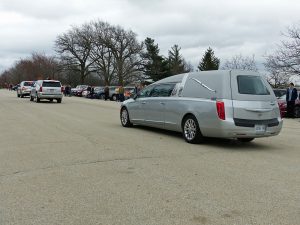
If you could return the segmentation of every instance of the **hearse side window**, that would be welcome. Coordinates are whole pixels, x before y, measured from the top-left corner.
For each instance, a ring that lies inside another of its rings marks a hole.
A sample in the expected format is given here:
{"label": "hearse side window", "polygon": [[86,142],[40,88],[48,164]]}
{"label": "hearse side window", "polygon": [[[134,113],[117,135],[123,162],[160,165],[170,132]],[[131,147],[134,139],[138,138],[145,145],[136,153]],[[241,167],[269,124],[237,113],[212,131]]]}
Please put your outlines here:
{"label": "hearse side window", "polygon": [[41,86],[46,87],[61,87],[60,83],[58,82],[53,82],[49,81],[51,82],[48,81],[47,82],[43,82],[43,85]]}
{"label": "hearse side window", "polygon": [[171,96],[171,94],[174,88],[175,84],[160,84],[162,85],[158,85],[154,87],[151,93],[151,97],[167,97]]}
{"label": "hearse side window", "polygon": [[153,86],[149,86],[143,89],[138,93],[137,98],[140,98],[149,97],[151,92],[153,88]]}
{"label": "hearse side window", "polygon": [[261,78],[262,77],[256,76],[237,76],[238,88],[239,95],[240,94],[259,95],[270,95],[270,93]]}

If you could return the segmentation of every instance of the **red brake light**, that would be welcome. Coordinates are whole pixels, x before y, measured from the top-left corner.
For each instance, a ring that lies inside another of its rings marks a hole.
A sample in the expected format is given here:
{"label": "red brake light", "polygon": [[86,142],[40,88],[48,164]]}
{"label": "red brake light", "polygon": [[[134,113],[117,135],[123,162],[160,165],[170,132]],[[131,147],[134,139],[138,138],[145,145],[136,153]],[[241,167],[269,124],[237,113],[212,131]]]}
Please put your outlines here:
{"label": "red brake light", "polygon": [[39,91],[42,92],[42,87],[41,85]]}
{"label": "red brake light", "polygon": [[61,92],[64,92],[64,88],[65,87],[61,86]]}
{"label": "red brake light", "polygon": [[225,120],[225,107],[224,102],[218,101],[216,103],[217,112],[219,119],[224,120]]}

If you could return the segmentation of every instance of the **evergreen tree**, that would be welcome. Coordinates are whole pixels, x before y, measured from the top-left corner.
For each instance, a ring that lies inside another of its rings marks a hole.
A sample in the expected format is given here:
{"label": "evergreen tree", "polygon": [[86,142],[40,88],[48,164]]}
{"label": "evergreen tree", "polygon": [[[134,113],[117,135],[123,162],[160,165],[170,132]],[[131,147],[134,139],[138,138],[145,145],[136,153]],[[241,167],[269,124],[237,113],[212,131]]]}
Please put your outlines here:
{"label": "evergreen tree", "polygon": [[169,76],[168,69],[168,62],[163,56],[159,55],[159,51],[160,51],[158,46],[159,45],[154,43],[154,39],[148,38],[145,39],[146,52],[142,54],[142,58],[144,59],[144,70],[145,74],[155,81],[162,79],[168,76]]}
{"label": "evergreen tree", "polygon": [[213,70],[217,70],[219,69],[220,61],[217,57],[214,56],[214,51],[209,47],[207,51],[205,53],[203,57],[198,66],[198,69],[201,71]]}
{"label": "evergreen tree", "polygon": [[184,59],[180,53],[181,48],[176,45],[174,45],[169,51],[169,66],[170,74],[173,75],[189,72],[192,70],[190,65],[187,64]]}

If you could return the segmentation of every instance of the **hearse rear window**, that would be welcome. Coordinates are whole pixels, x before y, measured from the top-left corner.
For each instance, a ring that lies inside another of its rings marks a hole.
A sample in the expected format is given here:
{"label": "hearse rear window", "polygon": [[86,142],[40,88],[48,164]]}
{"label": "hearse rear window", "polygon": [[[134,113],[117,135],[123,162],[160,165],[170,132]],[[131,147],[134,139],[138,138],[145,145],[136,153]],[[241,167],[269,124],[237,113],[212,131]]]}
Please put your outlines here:
{"label": "hearse rear window", "polygon": [[238,88],[238,90],[239,94],[258,95],[270,95],[270,93],[265,85],[262,80],[260,76],[237,76]]}
{"label": "hearse rear window", "polygon": [[43,85],[41,86],[46,87],[61,87],[60,82],[56,82],[48,81],[47,82],[43,82]]}

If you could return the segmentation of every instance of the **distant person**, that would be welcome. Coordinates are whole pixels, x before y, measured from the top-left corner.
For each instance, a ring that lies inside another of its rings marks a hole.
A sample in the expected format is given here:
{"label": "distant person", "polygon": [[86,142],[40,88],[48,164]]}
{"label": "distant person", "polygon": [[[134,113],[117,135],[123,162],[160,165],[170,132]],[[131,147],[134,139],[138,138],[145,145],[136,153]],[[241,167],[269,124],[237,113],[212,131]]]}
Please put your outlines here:
{"label": "distant person", "polygon": [[287,111],[287,113],[286,117],[290,118],[294,118],[295,101],[296,100],[298,96],[297,89],[295,88],[293,83],[290,83],[289,87],[286,92]]}
{"label": "distant person", "polygon": [[109,87],[107,86],[105,86],[104,91],[105,101],[109,99]]}
{"label": "distant person", "polygon": [[70,98],[71,94],[71,86],[70,85],[66,85],[65,90],[65,96],[69,96]]}
{"label": "distant person", "polygon": [[91,88],[90,94],[90,98],[93,99],[94,97],[94,92],[95,90],[93,86]]}
{"label": "distant person", "polygon": [[91,86],[88,86],[87,89],[88,95],[91,91]]}
{"label": "distant person", "polygon": [[120,87],[117,87],[115,90],[116,101],[119,102],[120,99],[119,95],[119,91]]}
{"label": "distant person", "polygon": [[138,93],[140,90],[139,86],[140,85],[136,84],[135,83],[134,94],[138,94]]}
{"label": "distant person", "polygon": [[122,102],[125,100],[124,91],[124,87],[121,85],[119,88],[119,101]]}

